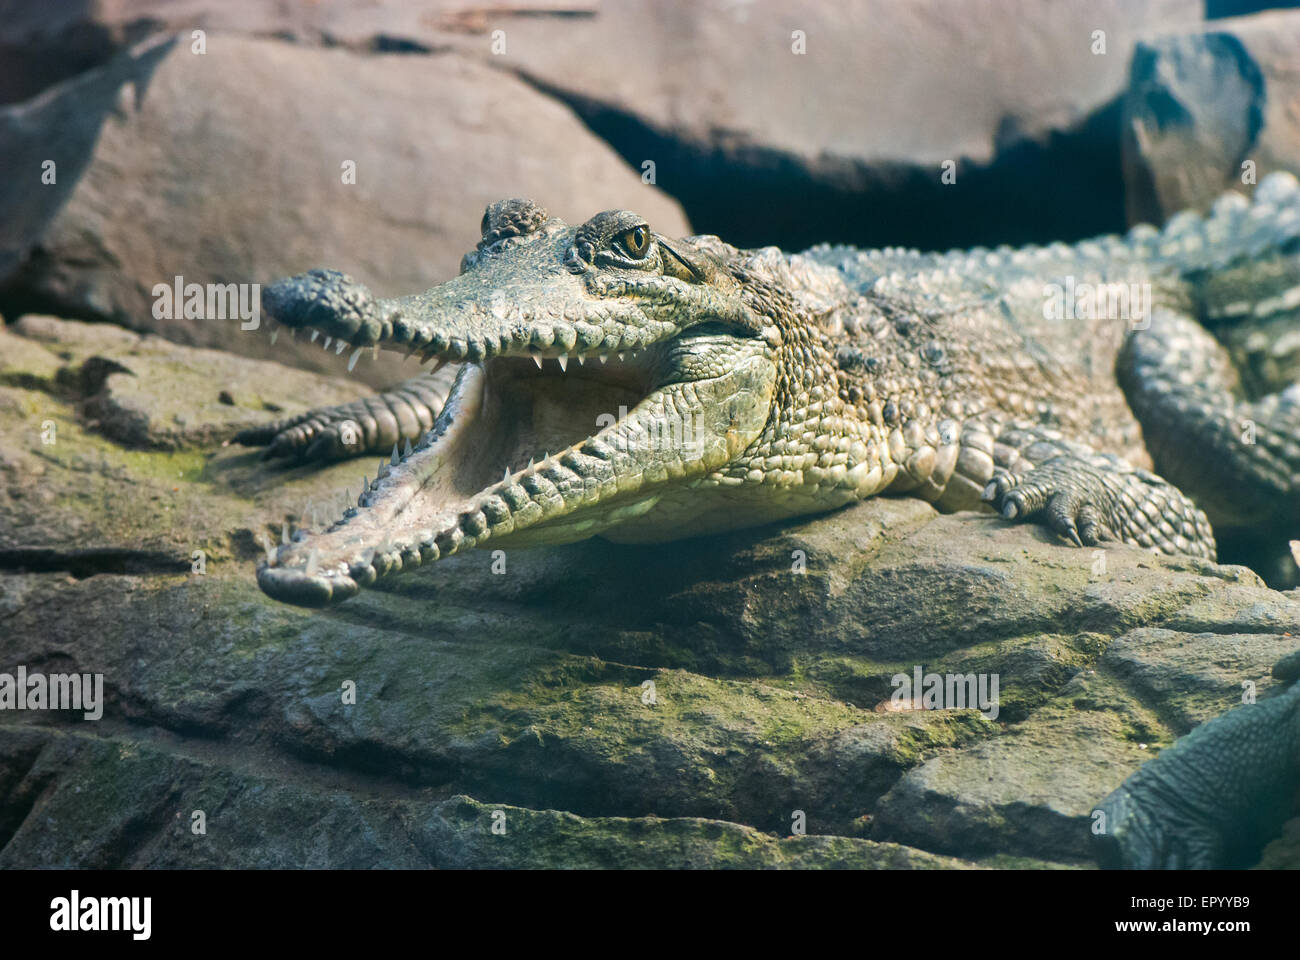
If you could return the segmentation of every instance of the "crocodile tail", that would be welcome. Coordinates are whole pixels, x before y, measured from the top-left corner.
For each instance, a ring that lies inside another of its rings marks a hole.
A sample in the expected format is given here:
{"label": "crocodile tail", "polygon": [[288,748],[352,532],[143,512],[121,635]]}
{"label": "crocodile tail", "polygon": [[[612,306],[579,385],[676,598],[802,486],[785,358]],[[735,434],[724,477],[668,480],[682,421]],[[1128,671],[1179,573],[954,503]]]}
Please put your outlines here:
{"label": "crocodile tail", "polygon": [[1300,320],[1300,180],[1288,172],[1275,172],[1262,179],[1250,199],[1233,191],[1217,199],[1207,217],[1188,210],[1173,216],[1162,230],[1142,226],[1129,233],[1134,246],[1146,246],[1152,260],[1168,262],[1187,281],[1201,322],[1212,328],[1249,321],[1256,323],[1291,322]]}

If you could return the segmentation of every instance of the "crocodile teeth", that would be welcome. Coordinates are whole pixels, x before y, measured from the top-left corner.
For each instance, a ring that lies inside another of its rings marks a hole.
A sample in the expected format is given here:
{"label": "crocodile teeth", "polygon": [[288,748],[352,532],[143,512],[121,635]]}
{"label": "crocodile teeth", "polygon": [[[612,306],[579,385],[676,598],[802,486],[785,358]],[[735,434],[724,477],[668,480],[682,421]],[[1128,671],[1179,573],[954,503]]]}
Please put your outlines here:
{"label": "crocodile teeth", "polygon": [[410,438],[406,438],[403,453],[403,459],[410,456],[413,451]]}
{"label": "crocodile teeth", "polygon": [[504,484],[509,484],[511,480],[511,471],[507,465],[504,472],[503,481]]}
{"label": "crocodile teeth", "polygon": [[623,362],[625,359],[625,354],[622,352],[617,352],[617,356],[620,362]]}
{"label": "crocodile teeth", "polygon": [[361,495],[364,495],[368,493],[370,489],[370,485],[367,477],[363,474],[363,478],[361,490]]}
{"label": "crocodile teeth", "polygon": [[606,364],[608,361],[608,355],[603,353],[599,355],[600,364]]}
{"label": "crocodile teeth", "polygon": [[323,345],[323,349],[328,350],[332,341],[332,337],[327,335],[324,340]]}
{"label": "crocodile teeth", "polygon": [[305,567],[305,572],[306,576],[312,576],[316,573],[319,550],[313,548],[310,552]]}
{"label": "crocodile teeth", "polygon": [[275,553],[274,546],[269,536],[263,531],[261,537],[262,544],[266,552],[267,559],[267,563],[272,566],[275,562]]}
{"label": "crocodile teeth", "polygon": [[567,365],[568,359],[567,354],[562,354],[557,360],[562,372],[567,372]]}
{"label": "crocodile teeth", "polygon": [[310,342],[314,344],[320,335],[320,330],[313,328],[311,333]]}
{"label": "crocodile teeth", "polygon": [[543,362],[540,356],[533,354],[532,358],[536,364],[539,370],[543,370]]}
{"label": "crocodile teeth", "polygon": [[390,464],[394,466],[400,462],[401,458],[399,451],[398,445],[395,441],[390,458]]}
{"label": "crocodile teeth", "polygon": [[290,542],[289,529],[287,521],[282,521],[281,538],[281,542],[286,545]]}
{"label": "crocodile teeth", "polygon": [[351,373],[354,369],[358,359],[363,351],[363,348],[356,348],[350,356],[347,366],[348,373]]}
{"label": "crocodile teeth", "polygon": [[341,355],[341,354],[347,345],[346,341],[340,339],[336,344],[336,355]]}
{"label": "crocodile teeth", "polygon": [[277,327],[271,331],[270,337],[270,341],[271,345],[275,345],[277,341],[279,333],[279,328]]}
{"label": "crocodile teeth", "polygon": [[585,359],[580,355],[575,358],[580,366],[585,366]]}

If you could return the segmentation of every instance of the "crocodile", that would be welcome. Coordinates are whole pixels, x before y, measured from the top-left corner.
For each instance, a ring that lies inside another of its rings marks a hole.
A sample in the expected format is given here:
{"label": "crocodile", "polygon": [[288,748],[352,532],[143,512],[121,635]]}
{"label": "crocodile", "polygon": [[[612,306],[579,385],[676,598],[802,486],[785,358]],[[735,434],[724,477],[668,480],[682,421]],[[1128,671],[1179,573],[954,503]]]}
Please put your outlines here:
{"label": "crocodile", "polygon": [[1102,827],[1093,835],[1098,863],[1107,868],[1150,869],[1200,869],[1250,866],[1258,857],[1259,850],[1297,810],[1300,775],[1300,650],[1281,659],[1271,671],[1280,684],[1256,702],[1239,706],[1195,728],[1138,770],[1099,804],[1094,819]]}
{"label": "crocodile", "polygon": [[[349,369],[370,350],[396,350],[431,368],[382,394],[243,431],[236,439],[272,459],[321,461],[381,453],[379,468],[333,523],[268,546],[256,575],[261,589],[276,600],[314,608],[345,601],[380,580],[473,548],[560,544],[597,536],[629,544],[686,538],[821,513],[882,493],[921,497],[943,512],[978,509],[1044,526],[1065,545],[1091,548],[1108,541],[1214,561],[1221,541],[1257,543],[1278,558],[1300,531],[1300,382],[1244,375],[1226,343],[1240,329],[1294,330],[1300,317],[1300,183],[1288,173],[1262,179],[1250,198],[1229,191],[1204,215],[1187,210],[1165,224],[1070,244],[929,253],[823,245],[793,255],[772,247],[741,250],[712,235],[666,238],[632,210],[606,210],[574,228],[527,199],[491,204],[458,276],[423,293],[383,300],[345,273],[318,269],[269,286],[261,299],[274,338],[286,330],[348,356]],[[1148,830],[1123,826],[1178,818],[1140,783],[1113,812],[1121,849],[1159,848]]]}
{"label": "crocodile", "polygon": [[330,459],[380,451],[389,454],[336,523],[318,532],[301,531],[259,566],[258,581],[271,597],[311,607],[344,600],[380,579],[489,542],[502,547],[562,543],[597,535],[627,543],[675,539],[823,512],[881,493],[921,496],[943,511],[991,507],[1009,519],[1035,519],[1077,546],[1108,540],[1214,559],[1216,531],[1264,530],[1282,545],[1300,523],[1300,385],[1247,397],[1229,353],[1206,328],[1242,317],[1300,313],[1300,191],[1293,176],[1278,173],[1261,181],[1252,200],[1228,192],[1204,219],[1187,211],[1165,225],[1076,244],[932,254],[823,245],[793,256],[773,247],[741,251],[712,236],[666,239],[630,210],[606,211],[574,229],[529,200],[501,200],[484,213],[480,241],[455,279],[413,296],[378,300],[349,276],[320,269],[267,287],[261,302],[274,330],[302,331],[355,361],[369,349],[394,349],[434,367],[387,393],[242,432],[240,443],[265,445],[264,457]]}

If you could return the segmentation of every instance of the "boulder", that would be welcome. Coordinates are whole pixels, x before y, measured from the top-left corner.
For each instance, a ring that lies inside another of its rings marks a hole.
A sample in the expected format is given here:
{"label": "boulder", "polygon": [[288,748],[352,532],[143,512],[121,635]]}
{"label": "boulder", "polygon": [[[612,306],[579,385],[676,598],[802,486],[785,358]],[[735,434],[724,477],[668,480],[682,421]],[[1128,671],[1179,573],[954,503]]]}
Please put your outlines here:
{"label": "boulder", "polygon": [[[813,520],[652,547],[594,542],[506,553],[503,573],[486,550],[448,558],[321,613],[279,605],[257,591],[252,568],[265,542],[327,510],[371,465],[277,468],[217,439],[273,398],[289,412],[294,383],[231,390],[228,412],[203,410],[187,446],[127,445],[91,413],[75,388],[92,358],[138,368],[132,409],[169,411],[170,394],[265,378],[267,364],[233,357],[216,380],[201,371],[206,351],[173,345],[153,354],[146,339],[111,328],[25,318],[0,341],[0,434],[9,437],[0,466],[0,669],[103,674],[103,714],[0,712],[0,866],[736,866],[857,867],[1088,866],[1092,807],[1175,737],[1240,701],[1244,680],[1266,693],[1279,655],[1300,648],[1298,595],[1269,591],[1250,570],[1119,547],[1076,551],[1041,530],[974,513],[941,516],[919,500],[881,498]],[[997,706],[933,709],[894,695],[916,673],[999,678]],[[320,378],[311,398],[347,399],[354,385]],[[1295,862],[1290,832],[1266,851],[1268,864]],[[203,811],[207,834],[193,833],[194,811]],[[311,377],[279,367],[272,377]]]}
{"label": "boulder", "polygon": [[1249,197],[1254,185],[1275,169],[1300,172],[1300,73],[1295,52],[1300,48],[1300,11],[1275,11],[1214,22],[1208,29],[1145,40],[1138,45],[1123,103],[1123,153],[1129,223],[1163,223],[1170,215],[1187,208],[1204,210],[1226,190],[1235,189]]}
{"label": "boulder", "polygon": [[[1124,213],[1116,101],[1124,90],[1131,53],[1140,37],[1197,29],[1203,18],[1202,0],[1082,0],[1044,5],[1033,0],[789,2],[694,3],[689,0],[527,0],[502,6],[474,0],[425,0],[395,5],[348,0],[309,4],[136,0],[128,4],[85,4],[38,30],[27,15],[0,29],[0,48],[50,52],[41,63],[60,62],[65,48],[85,48],[82,34],[97,38],[94,50],[149,29],[206,30],[214,47],[222,34],[269,36],[363,52],[404,52],[410,60],[439,59],[452,50],[527,84],[531,94],[567,104],[638,173],[651,161],[658,186],[682,203],[695,226],[746,247],[774,243],[797,250],[822,241],[935,248],[1074,239],[1122,229]],[[541,131],[544,143],[565,144],[567,130]],[[956,163],[956,183],[941,181],[943,163]],[[535,137],[516,142],[534,151]]]}
{"label": "boulder", "polygon": [[[641,179],[565,107],[510,75],[463,56],[368,55],[214,33],[200,55],[187,38],[152,38],[24,103],[0,110],[0,167],[11,173],[0,186],[0,307],[10,318],[37,307],[87,319],[105,319],[181,342],[262,357],[274,355],[264,332],[248,328],[227,310],[170,311],[154,290],[184,284],[261,284],[320,266],[349,271],[382,297],[414,293],[456,275],[462,253],[474,247],[484,207],[506,196],[532,196],[557,215],[579,223],[608,207],[635,207],[660,231],[675,235],[691,232],[677,205]],[[396,378],[395,364],[363,365],[361,375],[374,383]],[[322,365],[321,350],[296,347],[299,363]],[[43,184],[46,161],[53,161],[55,182]]]}

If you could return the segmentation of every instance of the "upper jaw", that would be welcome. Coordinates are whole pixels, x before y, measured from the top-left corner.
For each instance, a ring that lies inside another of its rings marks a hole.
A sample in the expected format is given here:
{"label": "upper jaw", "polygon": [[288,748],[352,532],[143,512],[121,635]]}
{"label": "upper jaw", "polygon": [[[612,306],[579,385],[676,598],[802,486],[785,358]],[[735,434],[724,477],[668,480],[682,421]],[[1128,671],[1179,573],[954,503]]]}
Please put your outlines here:
{"label": "upper jaw", "polygon": [[392,299],[375,298],[365,286],[339,271],[316,270],[275,283],[263,290],[262,303],[275,337],[282,326],[334,345],[339,352],[352,346],[349,371],[366,348],[394,350],[425,361],[474,362],[501,356],[596,360],[639,351],[678,335],[691,325],[715,321],[753,336],[763,324],[738,298],[735,283],[704,253],[696,253],[694,270],[705,282],[663,272],[587,267],[576,272],[566,265],[576,232],[555,219],[533,235],[505,239],[468,259],[466,272],[423,293]]}

